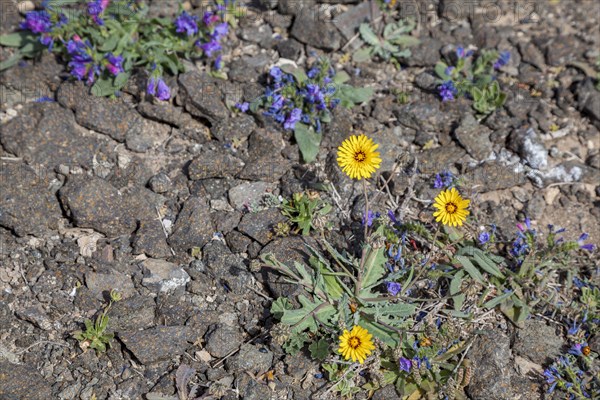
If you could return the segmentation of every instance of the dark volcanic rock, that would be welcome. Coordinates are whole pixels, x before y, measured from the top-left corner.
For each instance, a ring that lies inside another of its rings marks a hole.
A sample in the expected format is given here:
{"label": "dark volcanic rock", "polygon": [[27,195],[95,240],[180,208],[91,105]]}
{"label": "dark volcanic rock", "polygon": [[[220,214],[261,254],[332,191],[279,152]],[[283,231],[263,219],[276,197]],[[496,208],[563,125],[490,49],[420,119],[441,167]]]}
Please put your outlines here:
{"label": "dark volcanic rock", "polygon": [[136,295],[130,298],[114,303],[109,312],[109,322],[108,329],[117,332],[124,330],[137,330],[149,328],[154,325],[156,305],[155,301],[149,297]]}
{"label": "dark volcanic rock", "polygon": [[16,364],[5,361],[0,361],[0,399],[13,400],[19,400],[23,399],[32,400],[46,400],[52,398],[52,393],[51,386],[33,366]]}
{"label": "dark volcanic rock", "polygon": [[412,67],[423,66],[431,66],[436,64],[440,59],[440,50],[444,43],[438,39],[425,37],[419,39],[421,40],[420,44],[411,48],[411,55],[406,61],[407,65]]}
{"label": "dark volcanic rock", "polygon": [[578,85],[576,91],[578,103],[578,108],[589,116],[596,127],[600,128],[600,92],[595,87],[591,79],[587,79]]}
{"label": "dark volcanic rock", "polygon": [[83,136],[83,129],[77,126],[73,117],[73,113],[60,107],[57,103],[37,103],[26,106],[19,115],[1,128],[0,140],[4,148],[15,155],[37,165],[43,165],[51,169],[60,164],[78,166],[91,167],[94,154],[102,143],[94,138]]}
{"label": "dark volcanic rock", "polygon": [[57,96],[59,103],[65,107],[72,109],[75,113],[75,119],[80,125],[100,133],[105,134],[120,142],[124,141],[126,136],[132,132],[139,132],[141,128],[144,124],[143,119],[131,106],[118,99],[113,99],[95,96],[89,93],[88,89],[79,82],[65,82],[60,87]]}
{"label": "dark volcanic rock", "polygon": [[189,197],[186,201],[177,218],[172,235],[168,238],[168,243],[175,248],[181,250],[186,251],[194,247],[202,247],[210,240],[214,232],[214,228],[210,216],[210,211],[205,199],[197,197]]}
{"label": "dark volcanic rock", "polygon": [[131,278],[123,273],[113,270],[109,273],[89,272],[85,274],[85,282],[91,294],[98,299],[104,299],[111,290],[116,289],[125,299],[136,293]]}
{"label": "dark volcanic rock", "polygon": [[479,165],[466,171],[465,176],[472,185],[479,185],[481,191],[483,192],[506,189],[515,186],[519,186],[525,183],[526,177],[522,166],[519,164],[506,165],[496,161],[491,161]]}
{"label": "dark volcanic rock", "polygon": [[56,224],[62,213],[60,207],[54,194],[48,189],[49,183],[49,176],[40,176],[30,167],[20,162],[11,162],[3,161],[0,165],[0,180],[2,187],[0,194],[0,225],[12,230],[19,236],[30,234],[41,236],[50,229],[56,229]]}
{"label": "dark volcanic rock", "polygon": [[277,44],[276,48],[279,53],[280,57],[293,60],[297,60],[302,53],[303,45],[297,41],[293,39],[288,39],[281,41]]}
{"label": "dark volcanic rock", "polygon": [[501,332],[491,331],[477,337],[468,355],[475,372],[470,383],[466,388],[466,392],[472,400],[503,400],[507,399],[522,400],[528,400],[539,399],[539,385],[516,373],[513,367],[512,356],[510,349],[510,338]]}
{"label": "dark volcanic rock", "polygon": [[158,258],[165,258],[172,255],[166,240],[162,225],[156,218],[154,219],[144,220],[139,222],[139,227],[135,233],[132,244],[133,246],[134,254],[141,254],[143,253],[151,257]]}
{"label": "dark volcanic rock", "polygon": [[314,47],[328,51],[334,51],[340,48],[342,39],[341,35],[334,25],[334,24],[323,19],[324,15],[318,15],[319,11],[318,7],[303,8],[302,14],[297,15],[291,30],[291,35],[301,42]]}
{"label": "dark volcanic rock", "polygon": [[181,94],[184,99],[185,107],[192,115],[208,119],[213,124],[217,122],[228,118],[229,112],[223,100],[223,95],[220,83],[217,79],[211,77],[207,74],[202,74],[192,71],[180,75],[178,79],[182,90]]}
{"label": "dark volcanic rock", "polygon": [[522,329],[518,329],[512,350],[517,354],[527,358],[540,365],[545,365],[552,362],[552,360],[561,354],[561,349],[564,343],[562,339],[555,333],[556,328],[548,325],[543,321],[533,320],[526,320]]}
{"label": "dark volcanic rock", "polygon": [[266,372],[270,369],[273,359],[273,353],[268,350],[261,345],[244,344],[236,355],[227,360],[227,366],[230,370],[237,371],[237,370],[248,371],[256,375],[260,375]]}
{"label": "dark volcanic rock", "polygon": [[213,357],[220,358],[225,356],[234,350],[238,349],[242,343],[244,338],[241,331],[238,327],[225,325],[221,324],[212,329],[207,335],[206,342],[206,349]]}
{"label": "dark volcanic rock", "polygon": [[480,125],[474,117],[470,114],[466,114],[456,129],[454,133],[460,144],[466,149],[469,154],[477,160],[484,160],[488,158],[492,151],[492,144],[489,138],[490,138],[491,130],[484,125]]}
{"label": "dark volcanic rock", "polygon": [[220,146],[213,149],[204,148],[200,155],[192,161],[188,167],[188,174],[190,179],[197,180],[211,178],[219,178],[232,177],[239,173],[245,164],[239,159]]}
{"label": "dark volcanic rock", "polygon": [[78,177],[69,179],[67,183],[59,192],[59,197],[63,205],[69,212],[76,226],[84,228],[92,228],[109,236],[115,236],[132,233],[136,228],[138,216],[142,214],[136,206],[122,193],[106,181],[95,177]]}
{"label": "dark volcanic rock", "polygon": [[119,337],[125,345],[142,364],[147,365],[161,361],[168,360],[181,354],[190,346],[190,342],[195,342],[195,335],[190,328],[183,326],[160,326],[140,331],[128,331],[119,333]]}
{"label": "dark volcanic rock", "polygon": [[243,216],[238,228],[241,232],[251,237],[264,245],[272,239],[273,235],[273,229],[278,223],[286,221],[286,217],[282,215],[281,211],[277,208],[271,208],[266,210],[254,213],[248,213]]}
{"label": "dark volcanic rock", "polygon": [[212,241],[203,248],[204,257],[203,260],[209,272],[222,283],[225,283],[231,291],[237,294],[247,291],[247,286],[251,280],[251,275],[248,271],[241,256],[232,253],[226,245],[219,241]]}

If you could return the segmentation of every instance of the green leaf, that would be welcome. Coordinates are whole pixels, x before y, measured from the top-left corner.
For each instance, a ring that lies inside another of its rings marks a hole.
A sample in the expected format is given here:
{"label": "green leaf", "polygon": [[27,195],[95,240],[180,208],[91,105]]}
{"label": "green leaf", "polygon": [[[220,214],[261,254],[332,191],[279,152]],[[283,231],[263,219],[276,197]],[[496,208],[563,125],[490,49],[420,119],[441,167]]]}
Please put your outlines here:
{"label": "green leaf", "polygon": [[464,276],[464,271],[461,270],[456,273],[450,283],[450,295],[454,296],[455,295],[460,292],[461,284],[462,284],[462,280]]}
{"label": "green leaf", "polygon": [[356,104],[358,104],[369,101],[374,94],[374,90],[371,88],[356,88],[349,85],[342,85],[338,90],[337,95],[340,99],[343,105],[350,108]]}
{"label": "green leaf", "polygon": [[23,57],[23,55],[18,51],[16,51],[10,58],[1,62],[0,63],[0,71],[3,71],[19,63],[19,62]]}
{"label": "green leaf", "polygon": [[298,300],[302,306],[300,309],[285,311],[281,319],[281,322],[292,327],[292,332],[298,333],[307,329],[312,332],[316,332],[318,328],[317,318],[322,323],[327,324],[332,316],[336,314],[336,310],[331,304],[321,301],[314,302],[309,300],[305,295],[299,295]]}
{"label": "green leaf", "polygon": [[293,307],[289,300],[285,297],[280,297],[272,303],[270,311],[276,319],[281,319],[281,318],[285,312],[285,311],[293,309]]}
{"label": "green leaf", "polygon": [[103,52],[111,52],[116,48],[120,38],[120,36],[114,35],[112,35],[98,47],[98,51],[99,50]]}
{"label": "green leaf", "polygon": [[452,297],[455,311],[459,311],[460,313],[463,304],[466,297],[464,293],[460,293],[460,294],[455,295]]}
{"label": "green leaf", "polygon": [[421,41],[417,38],[409,35],[401,35],[397,37],[392,39],[390,37],[390,41],[395,44],[399,45],[402,47],[410,47],[418,45]]}
{"label": "green leaf", "polygon": [[315,342],[314,342],[309,346],[309,350],[313,358],[323,362],[329,354],[329,344],[325,339],[321,339]]}
{"label": "green leaf", "polygon": [[21,47],[28,43],[37,42],[37,37],[29,31],[21,31],[13,33],[0,36],[0,45],[10,47]]}
{"label": "green leaf", "polygon": [[303,348],[305,343],[308,341],[308,337],[306,333],[301,333],[297,334],[294,334],[284,343],[283,347],[286,352],[291,355],[295,355]]}
{"label": "green leaf", "polygon": [[351,78],[348,73],[344,72],[346,71],[340,70],[342,71],[337,72],[334,78],[333,79],[333,84],[338,85],[340,85],[350,80]]}
{"label": "green leaf", "polygon": [[370,334],[379,339],[387,345],[395,349],[400,343],[400,338],[397,332],[381,325],[363,318],[361,320],[359,325],[364,328],[367,329]]}
{"label": "green leaf", "polygon": [[513,292],[509,291],[510,292],[505,293],[490,300],[483,305],[484,308],[490,309],[494,308],[508,298],[512,296]]}
{"label": "green leaf", "polygon": [[446,74],[447,64],[444,63],[440,61],[436,64],[435,69],[436,74],[443,80],[449,80],[450,78],[450,76]]}
{"label": "green leaf", "polygon": [[370,60],[372,56],[372,49],[368,47],[363,47],[354,52],[352,57],[354,62],[365,62]]}
{"label": "green leaf", "polygon": [[469,258],[460,255],[456,255],[455,257],[460,263],[464,268],[467,273],[474,279],[480,283],[484,284],[484,280],[483,276],[479,271],[475,265],[471,262]]}
{"label": "green leaf", "polygon": [[385,266],[387,259],[384,248],[375,249],[369,246],[367,250],[365,262],[363,268],[363,276],[362,285],[359,296],[364,298],[369,296],[372,294],[370,289],[379,282],[380,279],[386,274],[387,270]]}
{"label": "green leaf", "polygon": [[117,89],[113,86],[112,78],[106,78],[102,77],[97,80],[94,84],[91,89],[92,94],[96,96],[109,96],[114,94]]}
{"label": "green leaf", "polygon": [[310,127],[302,123],[296,123],[294,130],[294,135],[295,139],[299,146],[300,151],[302,155],[303,160],[307,163],[314,161],[318,153],[322,136],[321,134],[317,133]]}
{"label": "green leaf", "polygon": [[380,42],[378,37],[367,23],[362,23],[359,28],[359,31],[361,35],[362,40],[373,46],[379,45]]}

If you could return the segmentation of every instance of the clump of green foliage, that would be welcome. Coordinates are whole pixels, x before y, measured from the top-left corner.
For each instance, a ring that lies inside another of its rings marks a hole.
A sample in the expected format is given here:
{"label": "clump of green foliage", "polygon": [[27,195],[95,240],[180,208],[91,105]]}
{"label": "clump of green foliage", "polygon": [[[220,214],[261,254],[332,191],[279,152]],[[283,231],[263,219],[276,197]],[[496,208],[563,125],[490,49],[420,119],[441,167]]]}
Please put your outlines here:
{"label": "clump of green foliage", "polygon": [[408,58],[412,55],[409,47],[415,46],[419,44],[419,39],[409,35],[416,27],[414,20],[401,20],[397,21],[393,21],[385,25],[380,32],[376,32],[371,24],[363,23],[359,26],[360,37],[366,43],[352,55],[355,62],[363,62],[371,59],[377,57],[386,62],[391,61],[398,68],[400,68],[400,60]]}
{"label": "clump of green foliage", "polygon": [[288,218],[290,222],[297,225],[297,229],[295,233],[302,232],[302,235],[309,235],[311,229],[317,229],[323,226],[323,220],[332,209],[332,205],[324,201],[319,197],[318,193],[311,192],[309,193],[294,193],[291,200],[284,200],[281,206],[282,214]]}
{"label": "clump of green foliage", "polygon": [[[595,246],[584,243],[588,236],[584,233],[576,240],[565,240],[560,235],[564,230],[551,228],[543,242],[529,220],[517,225],[517,235],[513,241],[501,240],[492,224],[491,230],[475,233],[469,224],[459,228],[403,219],[399,222],[391,211],[386,218],[367,211],[362,223],[366,233],[360,255],[337,250],[321,236],[318,247],[307,246],[307,262],[282,263],[270,254],[262,255],[264,266],[279,272],[285,282],[301,287],[302,291],[295,298],[281,297],[272,302],[271,312],[279,322],[272,330],[273,341],[292,355],[306,348],[318,362],[330,383],[316,396],[334,393],[345,398],[361,393],[370,393],[386,385],[394,385],[398,394],[412,398],[443,398],[466,399],[465,388],[475,372],[465,355],[482,326],[477,317],[496,309],[518,328],[535,312],[554,316],[560,320],[579,318],[581,330],[576,339],[576,350],[586,353],[585,339],[597,331],[598,309],[600,289],[589,281],[594,271],[576,271],[572,261],[588,256]],[[375,349],[363,362],[347,362],[339,354],[340,334],[354,326],[364,327],[374,338]],[[578,294],[568,306],[563,303],[572,281]],[[589,390],[590,384],[579,379],[580,390]],[[562,378],[566,389],[570,378]]]}
{"label": "clump of green foliage", "polygon": [[265,89],[264,94],[256,98],[250,103],[246,102],[235,105],[243,112],[250,111],[257,114],[262,109],[262,115],[271,118],[282,126],[286,130],[293,130],[295,139],[298,144],[304,162],[313,162],[318,154],[323,134],[324,126],[331,122],[334,110],[339,106],[350,109],[357,105],[369,101],[374,93],[372,88],[355,87],[349,84],[351,77],[344,71],[336,71],[328,58],[322,57],[313,63],[308,71],[290,64],[272,67],[269,72],[269,79],[270,83]]}
{"label": "clump of green foliage", "polygon": [[496,77],[496,71],[508,63],[510,59],[510,53],[506,51],[500,52],[493,50],[484,50],[477,54],[459,47],[456,52],[457,59],[454,66],[449,65],[442,61],[438,62],[435,68],[436,73],[440,79],[440,94],[443,101],[453,100],[457,96],[467,95],[473,99],[473,107],[480,115],[488,115],[504,105],[507,95],[501,89]]}
{"label": "clump of green foliage", "polygon": [[59,56],[65,63],[72,76],[87,83],[92,89],[92,93],[99,96],[116,95],[124,86],[135,69],[145,69],[149,77],[147,92],[163,101],[170,97],[169,89],[161,78],[166,71],[175,76],[185,71],[183,60],[201,59],[213,63],[215,74],[220,76],[222,40],[226,37],[229,25],[234,25],[241,10],[235,8],[234,2],[215,1],[203,16],[189,14],[180,7],[178,15],[175,19],[165,18],[148,18],[149,8],[145,3],[132,0],[49,0],[42,3],[42,9],[27,13],[19,31],[14,33],[0,36],[0,45],[17,48],[12,57],[0,64],[0,71],[13,66],[22,58],[36,58],[46,49]]}
{"label": "clump of green foliage", "polygon": [[109,318],[107,314],[113,303],[121,300],[122,296],[117,291],[113,290],[110,293],[110,299],[108,304],[98,316],[94,323],[90,320],[85,320],[84,322],[86,330],[82,331],[77,331],[73,333],[73,337],[79,341],[82,349],[92,348],[98,353],[104,352],[111,346],[110,342],[114,338],[114,334],[106,332],[109,321]]}

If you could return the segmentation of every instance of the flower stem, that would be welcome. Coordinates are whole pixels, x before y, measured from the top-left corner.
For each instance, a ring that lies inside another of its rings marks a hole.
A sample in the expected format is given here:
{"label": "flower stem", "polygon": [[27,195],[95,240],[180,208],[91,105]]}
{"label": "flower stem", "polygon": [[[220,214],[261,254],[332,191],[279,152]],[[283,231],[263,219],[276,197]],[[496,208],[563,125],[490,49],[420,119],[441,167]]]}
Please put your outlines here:
{"label": "flower stem", "polygon": [[369,204],[366,184],[366,180],[363,180],[362,183],[363,188],[363,192],[365,199],[365,205],[364,226],[364,240],[361,257],[355,289],[355,297],[359,298],[359,294],[361,289],[365,262],[367,253],[368,237],[368,232]]}

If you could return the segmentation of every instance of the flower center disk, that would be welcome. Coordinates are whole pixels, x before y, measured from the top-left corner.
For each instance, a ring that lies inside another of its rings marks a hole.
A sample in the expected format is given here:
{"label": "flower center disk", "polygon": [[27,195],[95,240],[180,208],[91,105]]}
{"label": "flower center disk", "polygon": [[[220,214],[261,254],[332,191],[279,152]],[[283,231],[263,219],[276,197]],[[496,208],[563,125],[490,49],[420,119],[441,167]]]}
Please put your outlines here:
{"label": "flower center disk", "polygon": [[349,346],[353,348],[354,349],[358,348],[361,344],[361,342],[359,338],[357,337],[351,337],[348,342]]}
{"label": "flower center disk", "polygon": [[359,151],[355,153],[354,159],[359,162],[361,162],[365,160],[366,158],[366,156],[364,152],[363,151]]}
{"label": "flower center disk", "polygon": [[452,214],[456,212],[457,210],[457,206],[453,203],[447,203],[445,208],[448,213]]}

